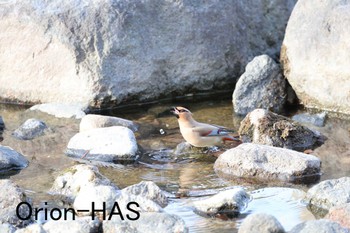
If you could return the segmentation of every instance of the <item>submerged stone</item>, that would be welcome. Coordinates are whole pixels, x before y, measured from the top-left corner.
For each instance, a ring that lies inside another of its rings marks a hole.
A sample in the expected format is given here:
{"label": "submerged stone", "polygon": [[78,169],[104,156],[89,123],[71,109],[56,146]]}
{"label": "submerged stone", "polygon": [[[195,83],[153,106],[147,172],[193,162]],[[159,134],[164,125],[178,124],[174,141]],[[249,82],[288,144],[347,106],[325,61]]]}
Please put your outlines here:
{"label": "submerged stone", "polygon": [[31,140],[44,134],[45,130],[48,128],[46,124],[42,121],[37,119],[32,119],[34,118],[26,120],[18,129],[17,129],[13,132],[13,136],[14,136],[19,139],[24,140]]}
{"label": "submerged stone", "polygon": [[21,154],[9,147],[0,145],[0,173],[5,173],[11,170],[19,170],[24,168],[28,166],[29,163],[27,159]]}
{"label": "submerged stone", "polygon": [[86,106],[81,104],[76,104],[56,103],[44,103],[46,104],[41,104],[35,105],[30,108],[30,110],[35,111],[35,110],[43,112],[54,116],[60,118],[73,118],[79,119],[85,116]]}

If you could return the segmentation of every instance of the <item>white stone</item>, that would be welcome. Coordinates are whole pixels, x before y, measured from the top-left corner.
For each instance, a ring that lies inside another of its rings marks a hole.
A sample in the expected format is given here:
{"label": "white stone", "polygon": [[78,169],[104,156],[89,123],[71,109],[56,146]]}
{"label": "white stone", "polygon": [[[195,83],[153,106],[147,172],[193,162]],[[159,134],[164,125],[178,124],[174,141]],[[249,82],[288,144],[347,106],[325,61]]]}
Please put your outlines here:
{"label": "white stone", "polygon": [[48,233],[66,233],[70,232],[75,233],[83,233],[98,232],[99,227],[100,223],[96,217],[93,221],[90,215],[89,217],[81,217],[77,218],[74,220],[66,220],[68,221],[62,220],[55,221],[53,220],[49,221],[43,226],[44,230]]}
{"label": "white stone", "polygon": [[35,110],[43,112],[54,116],[60,118],[73,118],[79,119],[85,116],[86,107],[82,104],[78,104],[70,103],[72,104],[62,103],[47,103],[45,104],[41,104],[35,105],[30,108],[30,110],[35,111]]}
{"label": "white stone", "polygon": [[89,114],[85,116],[81,119],[80,126],[80,132],[81,132],[97,128],[109,127],[114,126],[122,126],[126,127],[130,129],[134,132],[136,132],[138,128],[138,126],[132,121],[121,118],[116,117],[99,115],[93,114]]}
{"label": "white stone", "polygon": [[88,152],[85,157],[87,159],[92,159],[101,161],[108,162],[116,160],[131,160],[135,159],[138,148],[136,141],[135,135],[131,130],[125,127],[121,126],[114,126],[112,127],[100,128],[82,132],[78,133],[71,138],[67,146],[67,155],[74,155],[76,151],[80,152],[79,156],[81,157],[85,152]]}
{"label": "white stone", "polygon": [[46,233],[46,232],[43,227],[42,225],[38,224],[32,224],[28,226],[25,228],[19,229],[14,233]]}
{"label": "white stone", "polygon": [[285,231],[283,227],[274,216],[268,214],[262,213],[254,213],[256,214],[251,214],[245,218],[239,228],[239,229],[238,233],[284,233]]}
{"label": "white stone", "polygon": [[249,143],[244,143],[236,147],[228,150],[219,156],[219,158],[215,161],[214,168],[219,174],[229,178],[238,177],[268,179],[278,179],[292,182],[296,181],[301,182],[314,182],[318,180],[320,176],[321,161],[315,156],[298,152],[292,150],[264,145],[261,145]]}
{"label": "white stone", "polygon": [[236,214],[240,212],[246,208],[250,200],[250,196],[245,192],[243,188],[237,188],[233,189],[222,191],[212,197],[197,201],[193,202],[194,207],[198,211],[209,215],[214,216],[219,213],[236,213]]}

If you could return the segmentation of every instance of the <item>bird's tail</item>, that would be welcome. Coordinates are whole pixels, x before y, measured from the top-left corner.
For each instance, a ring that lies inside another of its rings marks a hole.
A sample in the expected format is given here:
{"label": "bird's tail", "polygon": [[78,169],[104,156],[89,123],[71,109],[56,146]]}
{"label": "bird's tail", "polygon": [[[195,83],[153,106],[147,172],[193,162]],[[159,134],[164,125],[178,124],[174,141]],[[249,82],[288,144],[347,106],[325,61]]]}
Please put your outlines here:
{"label": "bird's tail", "polygon": [[223,137],[223,141],[225,142],[226,141],[239,141],[241,140],[237,137],[235,137],[227,135],[228,136]]}

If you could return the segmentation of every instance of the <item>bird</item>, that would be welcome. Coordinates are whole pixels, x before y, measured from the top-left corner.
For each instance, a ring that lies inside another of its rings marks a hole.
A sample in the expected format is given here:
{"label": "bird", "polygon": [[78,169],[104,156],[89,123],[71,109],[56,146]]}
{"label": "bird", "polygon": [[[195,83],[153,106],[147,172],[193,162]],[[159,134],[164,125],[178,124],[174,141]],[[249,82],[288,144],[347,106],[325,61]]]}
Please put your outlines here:
{"label": "bird", "polygon": [[227,128],[221,126],[204,123],[198,122],[192,117],[192,113],[187,109],[183,107],[177,106],[179,107],[173,107],[171,111],[177,118],[179,123],[180,131],[184,139],[194,147],[208,147],[217,146],[222,144],[226,141],[240,141],[239,139],[234,137],[228,134],[235,132]]}

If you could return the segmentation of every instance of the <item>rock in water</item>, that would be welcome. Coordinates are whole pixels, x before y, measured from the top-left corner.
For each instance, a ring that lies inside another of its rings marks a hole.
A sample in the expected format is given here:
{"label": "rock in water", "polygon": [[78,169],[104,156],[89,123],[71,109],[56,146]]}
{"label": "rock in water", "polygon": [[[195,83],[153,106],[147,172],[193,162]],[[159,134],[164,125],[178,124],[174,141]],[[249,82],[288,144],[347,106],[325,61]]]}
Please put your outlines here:
{"label": "rock in water", "polygon": [[19,139],[24,140],[31,140],[44,134],[45,130],[48,128],[44,122],[40,120],[36,119],[29,119],[23,123],[20,127],[13,132],[13,136],[14,136]]}
{"label": "rock in water", "polygon": [[61,1],[2,1],[0,12],[0,65],[0,97],[9,101],[17,101],[49,103],[57,102],[66,103],[80,103],[96,107],[113,106],[118,103],[146,101],[176,94],[182,95],[194,90],[205,91],[232,87],[250,59],[258,54],[264,53],[277,58],[287,22],[296,0],[262,1],[251,0],[241,1],[224,0],[200,1],[129,0],[125,1]]}
{"label": "rock in water", "polygon": [[314,232],[325,233],[331,232],[338,233],[350,233],[350,230],[346,228],[341,227],[341,225],[335,222],[333,222],[329,220],[319,219],[321,220],[316,220],[308,221],[301,223],[292,228],[289,232],[290,233],[316,233]]}
{"label": "rock in water", "polygon": [[321,161],[317,157],[310,155],[286,149],[263,145],[248,143],[244,143],[221,154],[214,164],[214,168],[218,175],[230,179],[239,177],[248,178],[257,178],[266,180],[273,179],[279,179],[285,181],[293,182],[312,183],[319,180],[320,174]]}
{"label": "rock in water", "polygon": [[80,126],[80,132],[86,131],[91,129],[107,127],[116,126],[123,126],[128,128],[135,132],[138,130],[138,125],[133,122],[132,121],[116,117],[106,116],[93,114],[89,114],[85,116],[81,119]]}
{"label": "rock in water", "polygon": [[0,173],[8,172],[10,170],[17,170],[22,169],[28,166],[28,160],[21,154],[9,147],[3,146],[0,145]]}
{"label": "rock in water", "polygon": [[83,157],[86,159],[95,160],[104,162],[108,162],[126,160],[132,161],[136,159],[137,155],[138,148],[135,136],[133,132],[128,128],[121,126],[112,126],[114,127],[99,128],[86,131],[78,133],[71,138],[67,146],[66,154],[73,157],[79,158]]}
{"label": "rock in water", "polygon": [[267,109],[276,113],[282,112],[284,106],[287,98],[287,85],[282,73],[280,66],[267,55],[260,55],[262,56],[255,57],[246,67],[245,73],[241,76],[236,84],[232,99],[235,113],[241,115],[245,115],[257,108]]}
{"label": "rock in water", "polygon": [[40,111],[54,116],[58,118],[73,118],[79,119],[85,116],[85,111],[87,111],[87,107],[85,105],[81,104],[71,103],[73,104],[57,103],[47,103],[45,104],[41,104],[35,105],[30,108],[31,111]]}
{"label": "rock in water", "polygon": [[350,177],[342,177],[342,178],[323,181],[309,189],[307,193],[306,199],[310,205],[314,206],[328,210],[332,207],[348,203],[350,203]]}
{"label": "rock in water", "polygon": [[248,114],[241,123],[239,130],[240,137],[243,142],[249,142],[285,148],[300,151],[304,151],[308,149],[313,149],[318,146],[322,145],[325,139],[318,131],[312,130],[302,125],[287,118],[268,111],[263,109],[256,109]]}
{"label": "rock in water", "polygon": [[250,200],[250,196],[245,192],[243,188],[237,188],[233,189],[222,191],[215,195],[209,198],[193,202],[196,212],[202,215],[206,215],[212,217],[218,215],[226,215],[230,217],[233,217],[238,214],[245,209],[248,204]]}
{"label": "rock in water", "polygon": [[[23,227],[31,223],[32,219],[30,218],[27,220],[21,220],[16,213],[17,205],[22,202],[26,202],[30,204],[32,203],[26,196],[23,190],[16,185],[10,180],[0,180],[0,188],[1,192],[0,199],[0,224],[9,223],[17,227]],[[21,205],[18,209],[18,213],[23,219],[30,215],[30,211],[27,205]]]}
{"label": "rock in water", "polygon": [[350,60],[350,43],[347,42],[350,35],[350,16],[349,18],[350,5],[350,1],[336,1],[328,0],[324,1],[314,0],[299,0],[294,8],[288,23],[281,51],[281,60],[283,67],[285,76],[295,91],[300,101],[307,107],[316,108],[350,114],[350,81],[349,83],[350,70],[348,61]]}
{"label": "rock in water", "polygon": [[302,123],[307,124],[311,124],[315,126],[322,127],[325,125],[326,113],[327,112],[323,112],[318,114],[312,114],[314,115],[307,113],[295,115],[292,118],[292,120]]}
{"label": "rock in water", "polygon": [[283,227],[274,216],[268,214],[262,213],[255,213],[257,214],[252,214],[245,218],[242,223],[239,229],[238,233],[285,233],[285,231]]}

